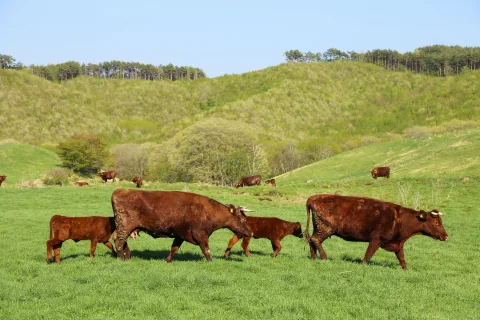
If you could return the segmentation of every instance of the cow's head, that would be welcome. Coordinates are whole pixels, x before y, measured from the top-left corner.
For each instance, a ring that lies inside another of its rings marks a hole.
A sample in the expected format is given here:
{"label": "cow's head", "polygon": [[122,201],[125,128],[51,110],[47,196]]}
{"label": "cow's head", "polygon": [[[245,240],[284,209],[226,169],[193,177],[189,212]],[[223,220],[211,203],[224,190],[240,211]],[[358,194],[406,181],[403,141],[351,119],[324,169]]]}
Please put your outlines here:
{"label": "cow's head", "polygon": [[439,240],[444,241],[448,239],[448,235],[445,230],[442,221],[441,216],[444,214],[435,209],[430,212],[426,212],[422,210],[417,212],[416,217],[421,222],[422,226],[422,233],[426,235]]}
{"label": "cow's head", "polygon": [[234,217],[233,222],[228,228],[234,232],[242,235],[243,236],[247,236],[249,237],[253,235],[253,233],[250,227],[247,222],[245,212],[253,212],[253,210],[250,210],[245,207],[240,206],[236,207],[231,204],[229,204],[224,206],[226,206],[230,214]]}
{"label": "cow's head", "polygon": [[301,225],[299,222],[295,222],[294,227],[294,229],[292,235],[297,236],[295,237],[303,238],[303,234],[302,230]]}

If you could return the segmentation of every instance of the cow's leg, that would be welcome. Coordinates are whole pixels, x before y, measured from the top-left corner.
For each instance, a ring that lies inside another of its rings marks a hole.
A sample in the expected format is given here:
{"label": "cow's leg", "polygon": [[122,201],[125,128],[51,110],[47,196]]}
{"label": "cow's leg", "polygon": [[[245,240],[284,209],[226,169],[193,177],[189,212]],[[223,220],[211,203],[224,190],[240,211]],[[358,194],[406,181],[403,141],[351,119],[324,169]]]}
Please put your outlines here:
{"label": "cow's leg", "polygon": [[327,258],[326,252],[324,250],[322,244],[324,240],[331,236],[334,232],[330,229],[322,229],[324,230],[315,231],[314,229],[314,235],[311,237],[310,242],[311,254],[312,260],[316,260],[316,249],[318,249],[320,256],[322,260],[326,260]]}
{"label": "cow's leg", "polygon": [[177,237],[175,237],[173,242],[172,245],[171,250],[169,254],[165,260],[168,264],[169,263],[172,261],[173,256],[179,249],[181,245],[184,241],[184,239]]}
{"label": "cow's leg", "polygon": [[195,239],[198,243],[205,257],[209,262],[212,261],[211,254],[209,247],[208,239],[208,234],[204,233],[202,233],[195,236]]}
{"label": "cow's leg", "polygon": [[407,270],[406,262],[405,261],[404,256],[404,252],[403,245],[398,252],[397,250],[395,253],[397,258],[398,259],[403,270]]}
{"label": "cow's leg", "polygon": [[52,252],[55,246],[56,246],[62,242],[54,237],[46,242],[47,250],[47,257],[46,262],[49,263],[51,262],[52,258]]}
{"label": "cow's leg", "polygon": [[278,239],[274,239],[276,240],[271,241],[273,252],[273,257],[276,257],[281,250],[282,248],[280,241]]}
{"label": "cow's leg", "polygon": [[94,256],[94,254],[96,250],[97,242],[92,240],[91,242],[90,249],[90,260],[92,260]]}
{"label": "cow's leg", "polygon": [[128,238],[128,234],[120,233],[122,232],[117,232],[117,238],[114,240],[117,251],[117,258],[123,260],[128,260],[130,257],[126,255],[125,248],[128,246],[126,240]]}
{"label": "cow's leg", "polygon": [[56,263],[59,264],[60,264],[60,253],[63,242],[61,242],[58,244],[53,246],[55,258]]}
{"label": "cow's leg", "polygon": [[112,243],[109,241],[105,242],[104,241],[104,245],[108,247],[112,254],[112,256],[116,256],[116,253],[114,248],[113,247]]}
{"label": "cow's leg", "polygon": [[227,248],[225,252],[224,257],[228,257],[232,247],[238,242],[240,238],[235,234],[234,235],[230,240],[228,244]]}
{"label": "cow's leg", "polygon": [[381,244],[379,240],[377,239],[373,239],[369,244],[364,258],[361,263],[362,264],[364,264],[371,259],[380,246]]}
{"label": "cow's leg", "polygon": [[251,255],[251,254],[248,248],[250,240],[251,240],[251,237],[244,237],[241,245],[247,257],[250,257]]}

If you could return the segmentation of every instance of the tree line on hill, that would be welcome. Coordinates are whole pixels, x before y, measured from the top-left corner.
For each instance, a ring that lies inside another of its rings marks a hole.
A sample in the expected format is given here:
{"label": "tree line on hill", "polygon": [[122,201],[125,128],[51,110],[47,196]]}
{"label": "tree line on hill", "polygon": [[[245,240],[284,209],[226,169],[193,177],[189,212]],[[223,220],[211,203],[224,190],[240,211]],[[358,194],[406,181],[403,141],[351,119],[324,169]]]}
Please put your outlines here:
{"label": "tree line on hill", "polygon": [[[64,63],[44,65],[33,65],[29,66],[30,72],[49,81],[62,81],[74,78],[81,75],[86,77],[103,78],[124,79],[159,80],[169,80],[174,81],[182,79],[185,80],[194,80],[207,77],[205,73],[202,69],[188,66],[176,66],[172,64],[156,66],[152,64],[145,64],[137,62],[126,62],[114,60],[95,64],[91,63],[85,64],[81,64],[75,61],[69,61]],[[0,54],[0,64],[2,69],[24,69],[25,67],[21,62],[17,62],[12,56]]]}
{"label": "tree line on hill", "polygon": [[314,53],[310,51],[303,53],[298,50],[290,50],[285,52],[285,57],[288,62],[301,62],[305,63],[318,62],[329,62],[338,60],[359,61],[376,64],[391,70],[400,71],[412,71],[418,73],[435,76],[445,76],[457,74],[471,70],[475,70],[480,68],[480,47],[468,47],[437,45],[416,48],[413,52],[400,53],[396,50],[384,49],[369,50],[365,53],[358,53],[354,51],[350,51],[344,52],[335,48],[331,48],[324,52]]}

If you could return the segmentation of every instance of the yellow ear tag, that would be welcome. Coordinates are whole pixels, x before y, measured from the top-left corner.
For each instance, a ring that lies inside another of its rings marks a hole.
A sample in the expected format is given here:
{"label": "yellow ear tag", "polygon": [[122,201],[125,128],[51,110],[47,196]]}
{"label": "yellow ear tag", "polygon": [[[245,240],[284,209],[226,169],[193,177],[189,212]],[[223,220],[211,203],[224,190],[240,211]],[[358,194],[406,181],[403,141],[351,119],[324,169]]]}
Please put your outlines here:
{"label": "yellow ear tag", "polygon": [[230,212],[233,214],[234,213],[234,209],[232,208],[230,208]]}

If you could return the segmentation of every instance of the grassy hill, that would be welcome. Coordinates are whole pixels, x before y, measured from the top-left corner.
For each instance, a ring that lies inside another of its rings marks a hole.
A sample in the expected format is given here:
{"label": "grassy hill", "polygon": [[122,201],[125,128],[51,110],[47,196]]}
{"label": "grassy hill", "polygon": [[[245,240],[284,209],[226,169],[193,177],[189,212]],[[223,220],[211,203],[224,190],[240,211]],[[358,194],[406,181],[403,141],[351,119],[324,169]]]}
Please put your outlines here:
{"label": "grassy hill", "polygon": [[350,62],[285,64],[253,72],[195,81],[157,81],[98,79],[80,77],[63,83],[53,83],[24,72],[0,70],[0,137],[14,139],[20,142],[38,144],[55,143],[75,133],[85,132],[103,135],[109,141],[115,143],[154,141],[161,142],[174,136],[183,129],[211,118],[218,118],[249,123],[261,141],[273,141],[281,139],[305,140],[319,136],[342,143],[348,143],[366,136],[383,137],[388,133],[402,133],[405,129],[417,126],[439,126],[455,119],[467,121],[479,121],[480,95],[477,89],[480,85],[480,71],[475,71],[460,76],[439,78],[389,71],[371,64]]}
{"label": "grassy hill", "polygon": [[411,138],[371,145],[345,152],[276,177],[279,183],[294,184],[302,184],[307,180],[312,180],[316,182],[349,179],[358,179],[367,180],[371,179],[370,170],[377,166],[389,166],[391,170],[391,179],[424,178],[460,179],[462,177],[472,177],[480,178],[480,129],[472,129],[471,130],[461,131],[420,139]]}
{"label": "grassy hill", "polygon": [[60,160],[56,154],[49,150],[31,145],[17,144],[8,144],[4,145],[0,145],[0,175],[6,175],[7,179],[3,182],[2,187],[6,187],[15,186],[23,181],[32,180],[40,178],[50,170],[56,167],[60,162]]}

